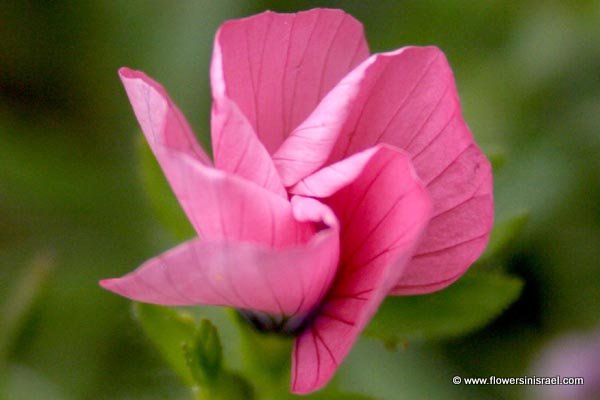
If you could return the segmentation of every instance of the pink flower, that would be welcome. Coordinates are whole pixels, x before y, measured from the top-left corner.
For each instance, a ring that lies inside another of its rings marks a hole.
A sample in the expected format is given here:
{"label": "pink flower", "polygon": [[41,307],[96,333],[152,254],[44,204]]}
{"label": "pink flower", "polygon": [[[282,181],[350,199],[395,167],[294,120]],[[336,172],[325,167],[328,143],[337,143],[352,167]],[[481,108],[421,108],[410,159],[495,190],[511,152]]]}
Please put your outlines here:
{"label": "pink flower", "polygon": [[446,287],[461,276],[485,248],[493,220],[492,180],[489,163],[476,145],[462,117],[452,73],[442,52],[434,47],[410,47],[370,56],[360,23],[340,10],[317,9],[295,14],[266,13],[225,23],[216,34],[211,70],[213,101],[211,128],[215,165],[197,143],[193,132],[163,88],[142,73],[123,68],[119,72],[140,125],[171,186],[199,236],[151,260],[124,277],[101,281],[102,287],[137,301],[169,305],[213,304],[236,307],[260,327],[297,334],[294,348],[291,389],[296,393],[308,393],[326,385],[385,296],[429,293]]}

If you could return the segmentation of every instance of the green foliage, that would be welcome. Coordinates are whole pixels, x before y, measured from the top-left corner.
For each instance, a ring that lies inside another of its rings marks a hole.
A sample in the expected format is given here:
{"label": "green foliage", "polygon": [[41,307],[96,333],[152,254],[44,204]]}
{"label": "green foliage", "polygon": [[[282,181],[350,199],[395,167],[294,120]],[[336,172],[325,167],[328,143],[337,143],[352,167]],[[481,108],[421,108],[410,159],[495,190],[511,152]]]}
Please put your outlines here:
{"label": "green foliage", "polygon": [[[248,371],[253,374],[266,376],[272,381],[288,375],[289,369],[289,361],[293,343],[293,338],[287,336],[275,334],[268,334],[255,330],[237,311],[233,309],[229,311],[229,316],[234,323],[241,339],[241,347],[244,354],[244,359]],[[270,357],[264,357],[266,353]]]}
{"label": "green foliage", "polygon": [[195,380],[190,370],[183,350],[186,345],[194,342],[196,330],[195,322],[192,316],[188,313],[182,312],[172,308],[140,303],[133,303],[133,313],[135,318],[150,341],[159,351],[165,360],[180,378],[188,385],[193,385]]}
{"label": "green foliage", "polygon": [[167,307],[138,303],[134,303],[134,316],[151,342],[159,351],[170,366],[177,374],[191,389],[196,399],[201,400],[211,400],[254,399],[254,392],[252,386],[239,374],[226,370],[223,365],[222,345],[216,328],[209,320],[203,319],[198,324],[190,313]]}
{"label": "green foliage", "polygon": [[200,322],[200,325],[196,331],[193,340],[183,345],[183,349],[187,364],[195,381],[204,386],[211,386],[217,379],[221,368],[222,358],[222,349],[220,340],[215,326],[209,321],[205,319]]}
{"label": "green foliage", "polygon": [[512,303],[516,300],[523,286],[523,282],[518,278],[496,271],[472,270],[448,288],[436,293],[421,296],[401,297],[388,297],[365,331],[366,335],[383,340],[386,345],[395,346],[409,339],[425,339],[436,340],[450,338],[466,334],[482,327],[496,317]]}

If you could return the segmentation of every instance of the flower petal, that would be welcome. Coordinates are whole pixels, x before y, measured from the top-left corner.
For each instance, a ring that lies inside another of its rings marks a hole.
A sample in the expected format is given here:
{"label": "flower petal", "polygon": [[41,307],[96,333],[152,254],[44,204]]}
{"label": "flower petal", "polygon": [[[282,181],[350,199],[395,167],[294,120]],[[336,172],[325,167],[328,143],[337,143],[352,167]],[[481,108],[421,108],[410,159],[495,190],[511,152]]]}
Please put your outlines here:
{"label": "flower petal", "polygon": [[228,98],[225,92],[225,81],[223,77],[222,56],[219,49],[215,48],[211,70],[211,77],[213,93],[213,101],[211,121],[211,132],[213,140],[213,152],[217,168],[239,175],[287,199],[287,193],[281,182],[270,155],[257,137],[252,126],[236,104]]}
{"label": "flower petal", "polygon": [[287,199],[287,193],[280,179],[271,157],[262,144],[247,119],[239,109],[237,105],[225,95],[221,69],[218,60],[220,54],[216,50],[213,56],[212,74],[214,99],[212,108],[211,129],[213,140],[213,152],[216,167],[247,179]]}
{"label": "flower petal", "polygon": [[[210,165],[210,160],[197,141],[195,136],[187,121],[181,112],[174,104],[162,86],[148,77],[142,72],[121,67],[119,74],[137,118],[148,143],[155,154],[158,148],[163,148],[184,153],[206,165]],[[164,160],[158,159],[164,171],[169,170],[169,165]]]}
{"label": "flower petal", "polygon": [[371,57],[353,70],[337,85],[326,95],[309,117],[300,124],[285,140],[273,155],[273,160],[285,186],[293,186],[301,180],[317,170],[327,162],[340,137],[347,129],[347,125],[356,119],[358,106],[354,107],[354,103],[360,103],[364,85],[369,86],[376,75],[372,70],[381,66],[377,62],[381,58],[377,55]]}
{"label": "flower petal", "polygon": [[[268,12],[247,18],[227,22],[220,28],[215,40],[211,78],[214,97],[227,96],[235,103],[246,117],[269,153],[274,152],[288,134],[311,112],[321,99],[344,75],[368,56],[368,47],[364,38],[362,25],[352,17],[339,10],[325,9],[315,9],[294,14],[283,14]],[[218,143],[219,138],[214,136],[213,141]],[[218,137],[221,132],[213,132]]]}
{"label": "flower petal", "polygon": [[272,157],[286,187],[293,185],[323,165],[329,164],[379,143],[389,143],[410,153],[418,175],[426,184],[433,201],[434,215],[438,215],[427,229],[427,236],[418,252],[418,258],[411,262],[394,293],[401,294],[425,293],[445,287],[459,277],[481,253],[485,247],[493,219],[492,177],[488,161],[478,148],[461,115],[460,106],[452,72],[443,53],[435,47],[408,47],[393,52],[374,55],[359,66],[330,91],[312,114],[290,136]]}
{"label": "flower petal", "polygon": [[237,242],[248,242],[260,244],[272,248],[282,248],[303,243],[315,233],[315,223],[298,221],[294,216],[292,207],[289,201],[248,181],[220,170],[205,166],[184,155],[177,154],[169,161],[176,173],[171,175],[170,182],[176,195],[198,233],[202,238],[214,241],[225,240]]}
{"label": "flower petal", "polygon": [[315,231],[311,223],[301,223],[294,219],[291,206],[288,201],[252,183],[225,172],[210,167],[208,159],[195,140],[192,132],[182,115],[173,104],[162,87],[140,72],[122,69],[120,73],[134,110],[146,137],[184,211],[199,235],[211,240],[230,240],[260,243],[275,247],[283,247],[303,241]]}
{"label": "flower petal", "polygon": [[322,200],[333,209],[340,220],[341,230],[341,245],[340,266],[335,280],[314,321],[297,339],[293,355],[292,391],[296,393],[307,393],[318,389],[327,383],[387,294],[399,278],[420,240],[423,231],[429,219],[430,205],[428,194],[415,175],[408,154],[386,145],[365,151],[320,171],[313,182],[322,182],[329,176],[337,175],[346,185],[319,194],[329,195]]}
{"label": "flower petal", "polygon": [[323,205],[308,204],[317,200],[298,198],[299,215],[308,219],[319,218],[320,223],[333,222],[331,226],[318,232],[308,242],[298,246],[277,250],[251,244],[193,239],[147,262],[136,270],[120,278],[102,280],[101,284],[104,288],[136,301],[168,305],[195,305],[199,304],[222,305],[286,316],[307,314],[320,302],[335,275],[338,262],[339,242],[337,223],[332,212]]}
{"label": "flower petal", "polygon": [[470,145],[455,159],[439,177],[430,180],[427,187],[434,204],[432,218],[427,228],[424,239],[391,294],[404,295],[429,293],[446,287],[459,278],[479,256],[487,244],[493,221],[493,200],[490,164],[475,145]]}
{"label": "flower petal", "polygon": [[320,198],[327,198],[355,181],[374,156],[382,157],[376,153],[384,151],[386,152],[395,151],[387,145],[379,145],[358,153],[339,162],[322,169],[307,177],[288,190],[293,194]]}

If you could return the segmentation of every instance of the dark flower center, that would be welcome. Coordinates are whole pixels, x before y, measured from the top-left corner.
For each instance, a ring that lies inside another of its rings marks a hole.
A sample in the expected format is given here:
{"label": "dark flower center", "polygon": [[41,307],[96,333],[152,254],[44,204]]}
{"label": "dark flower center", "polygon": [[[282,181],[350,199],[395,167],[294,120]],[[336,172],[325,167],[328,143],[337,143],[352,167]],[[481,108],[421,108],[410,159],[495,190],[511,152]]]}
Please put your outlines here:
{"label": "dark flower center", "polygon": [[309,324],[312,319],[312,313],[301,315],[288,316],[280,315],[273,315],[258,311],[238,310],[239,314],[251,325],[260,332],[281,334],[287,336],[297,336]]}

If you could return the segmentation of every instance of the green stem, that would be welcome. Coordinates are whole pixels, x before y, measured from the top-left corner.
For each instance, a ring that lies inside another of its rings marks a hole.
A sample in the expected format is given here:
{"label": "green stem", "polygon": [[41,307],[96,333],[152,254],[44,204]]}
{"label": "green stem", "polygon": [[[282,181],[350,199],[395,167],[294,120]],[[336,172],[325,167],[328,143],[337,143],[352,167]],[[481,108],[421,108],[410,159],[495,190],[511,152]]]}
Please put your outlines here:
{"label": "green stem", "polygon": [[236,311],[232,310],[230,315],[237,325],[241,339],[241,349],[244,356],[245,369],[244,374],[249,376],[256,388],[258,399],[280,399],[282,393],[287,393],[287,380],[289,376],[291,351],[294,337],[277,334],[270,334],[257,331],[246,322]]}
{"label": "green stem", "polygon": [[208,386],[204,387],[195,386],[191,389],[195,400],[251,400],[255,399],[254,391],[251,385],[243,378],[237,374],[226,371],[222,371],[217,380]]}

